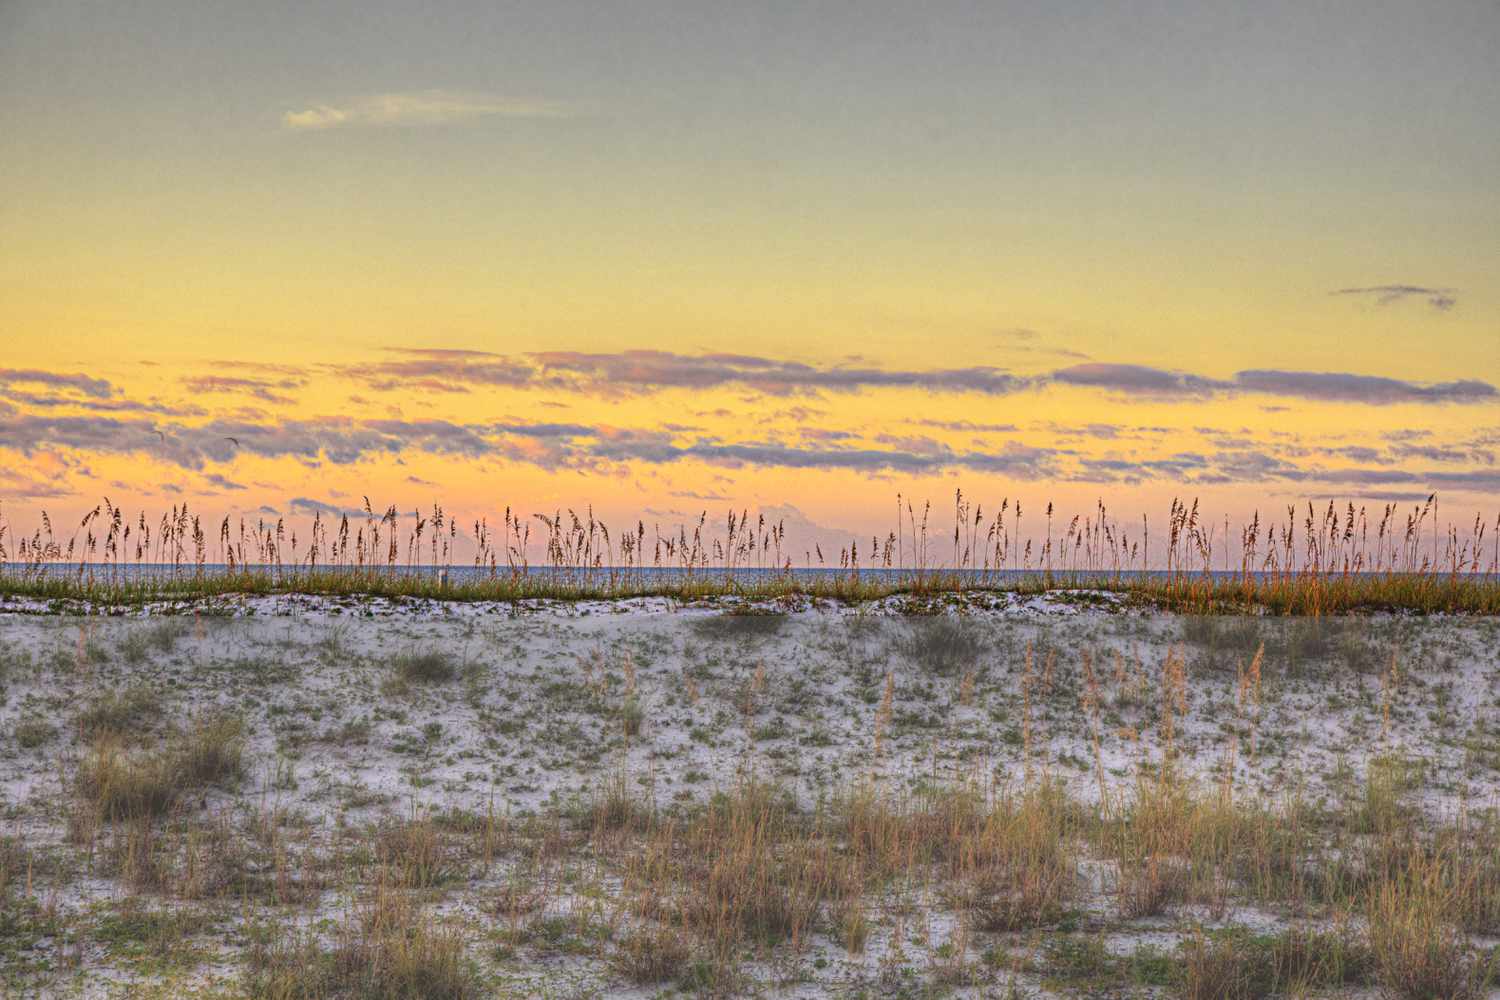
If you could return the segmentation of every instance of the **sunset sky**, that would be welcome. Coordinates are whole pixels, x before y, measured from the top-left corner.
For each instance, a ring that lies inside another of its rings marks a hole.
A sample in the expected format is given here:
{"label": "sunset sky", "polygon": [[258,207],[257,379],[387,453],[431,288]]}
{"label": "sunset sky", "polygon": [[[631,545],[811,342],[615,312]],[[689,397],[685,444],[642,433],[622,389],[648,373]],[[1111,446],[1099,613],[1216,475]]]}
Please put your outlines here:
{"label": "sunset sky", "polygon": [[955,487],[991,508],[1005,498],[1082,513],[1101,499],[1120,517],[1161,516],[1175,495],[1237,520],[1300,500],[1412,504],[1436,490],[1446,514],[1467,519],[1500,503],[1500,8],[1494,1],[1414,3],[573,3],[5,2],[0,12],[0,507],[15,531],[29,531],[43,507],[67,522],[107,497],[150,515],[184,500],[207,515],[306,518],[315,510],[443,505],[463,518],[590,505],[607,520],[670,523],[740,508],[791,517],[808,538],[891,531],[897,493],[948,507]]}

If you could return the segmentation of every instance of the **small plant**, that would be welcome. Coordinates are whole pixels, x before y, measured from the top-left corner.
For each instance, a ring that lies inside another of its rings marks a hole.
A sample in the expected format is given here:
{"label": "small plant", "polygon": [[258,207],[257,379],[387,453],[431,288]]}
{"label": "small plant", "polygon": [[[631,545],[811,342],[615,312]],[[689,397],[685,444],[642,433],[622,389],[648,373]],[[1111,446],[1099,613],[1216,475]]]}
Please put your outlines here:
{"label": "small plant", "polygon": [[151,727],[161,714],[162,704],[160,694],[145,685],[136,685],[121,691],[107,693],[97,697],[76,717],[76,727],[81,738],[94,739],[106,734],[114,734],[121,737],[132,737]]}
{"label": "small plant", "polygon": [[1206,936],[1200,928],[1182,945],[1182,983],[1180,995],[1184,1000],[1255,1000],[1269,994],[1269,989],[1256,982],[1256,969],[1239,936],[1233,935]]}
{"label": "small plant", "polygon": [[696,618],[691,626],[698,635],[715,641],[726,642],[748,639],[764,639],[773,637],[780,633],[787,621],[786,614],[745,611],[733,611]]}
{"label": "small plant", "polygon": [[847,900],[842,904],[837,920],[836,928],[838,940],[851,955],[858,955],[864,952],[870,933],[870,923],[863,900],[856,896]]}
{"label": "small plant", "polygon": [[634,739],[640,735],[645,713],[638,696],[630,695],[621,706],[620,713],[624,735],[628,738]]}
{"label": "small plant", "polygon": [[396,658],[393,665],[396,676],[402,681],[408,684],[438,684],[452,681],[459,675],[459,668],[453,657],[446,652],[434,650],[429,652],[403,654]]}
{"label": "small plant", "polygon": [[49,741],[57,734],[54,727],[40,719],[28,718],[20,721],[15,725],[14,732],[16,741],[23,749],[34,749]]}
{"label": "small plant", "polygon": [[593,791],[584,814],[585,820],[592,830],[600,832],[616,832],[646,829],[650,825],[653,811],[629,786],[625,772],[621,769],[612,775]]}
{"label": "small plant", "polygon": [[662,925],[632,931],[621,936],[610,956],[611,964],[619,974],[632,983],[645,986],[666,982],[683,976],[693,958],[692,942],[680,928]]}
{"label": "small plant", "polygon": [[380,827],[375,835],[376,857],[384,867],[384,880],[394,886],[410,889],[425,889],[457,880],[463,872],[437,823],[428,817],[406,821],[390,823]]}
{"label": "small plant", "polygon": [[188,631],[187,623],[177,618],[169,618],[149,626],[132,629],[120,643],[121,657],[129,664],[136,665],[144,662],[153,650],[162,655],[169,654],[175,647],[177,643]]}
{"label": "small plant", "polygon": [[929,672],[941,676],[960,676],[970,671],[982,672],[977,665],[988,646],[979,627],[968,619],[946,615],[913,619],[908,638],[899,646],[902,654]]}

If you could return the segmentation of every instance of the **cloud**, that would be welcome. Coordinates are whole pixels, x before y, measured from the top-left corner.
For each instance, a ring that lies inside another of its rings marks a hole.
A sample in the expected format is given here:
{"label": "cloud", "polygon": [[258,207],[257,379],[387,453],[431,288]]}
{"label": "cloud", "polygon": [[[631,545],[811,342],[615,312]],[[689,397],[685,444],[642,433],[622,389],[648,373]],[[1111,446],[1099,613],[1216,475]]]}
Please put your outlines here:
{"label": "cloud", "polygon": [[29,500],[62,498],[71,495],[75,492],[62,475],[44,479],[32,475],[25,471],[7,468],[0,468],[0,500]]}
{"label": "cloud", "polygon": [[[366,517],[366,513],[362,510],[357,508],[347,508],[310,498],[302,497],[297,497],[288,501],[287,506],[291,512],[310,516],[316,514],[337,518],[346,516],[352,519],[362,519]],[[263,507],[262,510],[273,514],[278,512]]]}
{"label": "cloud", "polygon": [[823,367],[802,363],[741,354],[686,355],[654,350],[632,350],[616,353],[548,352],[531,355],[555,386],[615,395],[679,388],[699,390],[735,384],[776,396],[821,390],[853,392],[868,388],[916,388],[939,392],[972,392],[1002,396],[1032,387],[1032,380],[990,366],[929,370],[897,370],[844,366]]}
{"label": "cloud", "polygon": [[714,440],[699,440],[687,445],[675,445],[667,435],[650,432],[615,432],[586,448],[588,457],[609,461],[666,464],[693,460],[734,468],[747,466],[815,470],[835,470],[924,474],[951,468],[964,468],[1028,479],[1040,479],[1052,472],[1055,450],[1011,445],[998,452],[955,452],[941,445],[919,451],[897,448],[859,448],[799,447],[776,442],[725,443]]}
{"label": "cloud", "polygon": [[[1387,453],[1357,445],[1299,450],[1289,457],[1255,447],[1222,447],[1209,453],[1087,455],[1065,448],[1010,444],[1002,448],[959,450],[931,438],[887,436],[874,447],[808,440],[793,444],[778,440],[729,441],[657,428],[592,427],[578,424],[531,424],[515,419],[486,424],[331,417],[318,419],[256,422],[216,420],[198,426],[99,416],[54,416],[21,414],[0,422],[0,446],[27,456],[30,469],[9,474],[0,492],[17,498],[72,494],[62,477],[68,470],[88,474],[66,451],[141,455],[204,474],[204,485],[239,491],[242,485],[206,468],[247,455],[292,459],[310,467],[350,464],[375,457],[414,453],[527,463],[543,469],[617,474],[630,465],[659,466],[698,463],[726,468],[780,469],[930,476],[961,469],[1020,480],[1101,483],[1158,480],[1193,486],[1276,482],[1392,490],[1442,490],[1479,493],[1500,491],[1500,468],[1410,469],[1382,464]],[[1409,457],[1450,464],[1462,457],[1451,449],[1414,447]],[[1319,454],[1336,456],[1362,464],[1335,468],[1299,464],[1291,458]],[[342,513],[338,505],[302,498],[294,510]],[[37,478],[40,470],[60,469],[52,482]]]}
{"label": "cloud", "polygon": [[[1246,393],[1321,401],[1385,405],[1393,403],[1478,403],[1500,398],[1495,386],[1474,379],[1427,383],[1352,373],[1248,369],[1227,379],[1131,363],[1088,362],[1033,375],[1019,375],[992,365],[942,369],[894,369],[849,365],[819,365],[752,355],[714,353],[691,355],[655,350],[630,350],[612,353],[546,352],[514,357],[470,350],[400,349],[401,359],[324,368],[382,391],[417,389],[445,393],[465,393],[472,387],[546,390],[618,398],[676,389],[699,391],[736,386],[775,396],[892,389],[999,397],[1055,385],[1103,390],[1129,397],[1165,401],[1195,401]],[[1001,424],[962,426],[964,421],[931,422],[949,429],[1001,429]]]}
{"label": "cloud", "polygon": [[394,351],[405,356],[402,360],[397,360],[330,367],[335,374],[360,381],[379,392],[414,388],[446,393],[464,393],[469,385],[512,388],[532,387],[536,384],[538,373],[532,365],[484,352],[424,349]]}
{"label": "cloud", "polygon": [[433,89],[419,91],[376,94],[335,103],[322,103],[283,112],[282,125],[292,131],[316,131],[356,127],[433,126],[493,117],[517,119],[554,119],[576,117],[584,112],[580,106],[570,103],[484,93]]}
{"label": "cloud", "polygon": [[1005,344],[1005,350],[1015,353],[1025,353],[1044,354],[1080,360],[1089,360],[1090,355],[1073,349],[1037,344],[1041,336],[1036,330],[1019,327],[992,331],[992,336]]}
{"label": "cloud", "polygon": [[80,374],[65,374],[33,369],[0,369],[0,383],[15,384],[45,385],[51,388],[75,391],[87,396],[99,399],[107,399],[114,395],[116,390],[109,381]]}
{"label": "cloud", "polygon": [[491,433],[506,434],[540,438],[570,438],[590,436],[596,433],[596,429],[586,425],[563,423],[546,423],[528,424],[518,421],[498,423],[488,426]]}
{"label": "cloud", "polygon": [[1180,453],[1160,459],[1140,460],[1112,457],[1079,459],[1079,472],[1072,477],[1076,481],[1095,482],[1122,482],[1136,484],[1148,479],[1167,478],[1182,481],[1192,481],[1189,477],[1192,473],[1205,474],[1209,472],[1209,459],[1194,453]]}
{"label": "cloud", "polygon": [[909,419],[907,423],[952,431],[978,433],[1007,433],[1016,432],[1020,429],[1018,425],[1006,423],[979,423],[963,420]]}
{"label": "cloud", "polygon": [[301,389],[305,384],[305,380],[296,378],[284,378],[277,380],[243,377],[201,375],[183,377],[180,381],[192,392],[201,394],[218,393],[236,393],[249,395],[267,402],[290,405],[294,400],[279,390]]}
{"label": "cloud", "polygon": [[1474,457],[1468,452],[1462,450],[1437,446],[1405,445],[1394,445],[1391,450],[1394,455],[1399,458],[1417,458],[1440,463],[1460,463],[1469,461]]}
{"label": "cloud", "polygon": [[1219,390],[1231,387],[1226,383],[1191,374],[1134,364],[1116,363],[1083,363],[1052,372],[1052,380],[1062,384],[1106,389],[1132,395],[1167,398],[1206,397]]}
{"label": "cloud", "polygon": [[[1431,494],[1427,491],[1372,490],[1355,492],[1349,499],[1355,499],[1379,502],[1394,502],[1398,503],[1407,502],[1420,503],[1428,499]],[[1311,499],[1343,500],[1347,498],[1342,494],[1326,494]]]}
{"label": "cloud", "polygon": [[827,526],[815,522],[796,506],[787,504],[762,507],[760,514],[768,525],[775,525],[785,530],[786,538],[781,550],[783,557],[797,559],[816,549],[821,550],[825,559],[831,556],[836,558],[840,550],[860,538],[860,533],[844,528]]}
{"label": "cloud", "polygon": [[120,390],[107,380],[78,373],[58,373],[34,369],[0,369],[0,403],[6,400],[35,409],[52,410],[65,408],[82,410],[92,413],[150,413],[173,416],[200,416],[205,412],[198,408],[168,405],[153,399],[149,402],[124,398]]}
{"label": "cloud", "polygon": [[1372,300],[1379,306],[1391,305],[1413,298],[1425,299],[1428,305],[1439,311],[1449,311],[1457,304],[1456,289],[1433,287],[1409,284],[1386,284],[1374,286],[1341,288],[1328,293],[1337,296],[1349,296]]}
{"label": "cloud", "polygon": [[1322,401],[1351,402],[1379,405],[1398,403],[1479,403],[1500,398],[1500,394],[1494,386],[1476,379],[1424,384],[1384,377],[1341,373],[1270,370],[1246,370],[1235,374],[1234,386],[1242,391]]}
{"label": "cloud", "polygon": [[1329,454],[1345,458],[1351,461],[1374,464],[1392,464],[1394,460],[1383,452],[1378,449],[1365,446],[1352,446],[1324,449]]}
{"label": "cloud", "polygon": [[341,418],[260,423],[216,419],[200,426],[95,416],[53,416],[26,414],[0,424],[0,445],[30,456],[38,447],[53,446],[105,453],[142,454],[188,469],[201,470],[207,462],[229,462],[241,453],[269,458],[294,457],[313,465],[325,459],[336,464],[348,464],[377,453],[396,453],[408,447],[444,452],[462,452],[469,437],[463,428],[442,422],[404,426],[399,422],[383,421],[372,425]]}
{"label": "cloud", "polygon": [[1388,405],[1395,403],[1478,403],[1500,398],[1500,391],[1490,384],[1475,379],[1436,383],[1420,383],[1386,377],[1346,373],[1255,369],[1239,371],[1228,381],[1199,375],[1132,364],[1088,363],[1061,369],[1052,373],[1052,380],[1062,384],[1100,388],[1133,396],[1162,399],[1207,398],[1218,394],[1251,393],[1319,401]]}
{"label": "cloud", "polygon": [[700,390],[737,385],[776,396],[821,391],[855,392],[871,388],[914,388],[937,392],[970,392],[1003,396],[1033,387],[1035,380],[989,366],[926,370],[900,370],[847,366],[821,366],[749,355],[729,354],[686,355],[656,350],[629,350],[615,353],[543,352],[517,358],[477,351],[424,349],[399,351],[403,359],[332,367],[328,370],[384,391],[416,388],[439,392],[466,392],[469,386],[544,389],[616,397],[676,389]]}
{"label": "cloud", "polygon": [[1500,471],[1492,470],[1473,470],[1464,472],[1442,471],[1429,471],[1418,481],[1425,481],[1438,488],[1450,488],[1492,494],[1500,492]]}
{"label": "cloud", "polygon": [[145,402],[120,398],[103,399],[65,395],[45,395],[7,388],[0,388],[0,397],[30,407],[42,409],[72,408],[94,413],[150,413],[172,416],[201,416],[206,411],[194,406],[175,406],[154,402]]}
{"label": "cloud", "polygon": [[1058,424],[1054,422],[1047,422],[1041,426],[1055,435],[1070,437],[1085,437],[1103,440],[1114,440],[1119,438],[1129,429],[1121,425],[1101,423],[1093,423],[1072,426]]}

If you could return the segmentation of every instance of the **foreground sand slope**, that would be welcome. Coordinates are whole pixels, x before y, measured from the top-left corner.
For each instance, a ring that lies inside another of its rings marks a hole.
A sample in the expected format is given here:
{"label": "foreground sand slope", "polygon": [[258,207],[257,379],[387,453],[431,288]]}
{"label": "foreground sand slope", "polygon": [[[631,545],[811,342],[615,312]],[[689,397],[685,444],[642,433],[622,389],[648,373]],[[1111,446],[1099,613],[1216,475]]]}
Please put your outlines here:
{"label": "foreground sand slope", "polygon": [[[1390,786],[1402,809],[1439,825],[1493,804],[1500,778],[1500,621],[1390,616],[1333,620],[1199,619],[1127,611],[1090,594],[940,605],[938,615],[905,615],[899,602],[737,615],[655,601],[530,606],[350,605],[298,598],[234,606],[239,613],[122,617],[11,614],[0,617],[0,792],[5,810],[7,941],[0,966],[14,996],[266,991],[248,970],[272,970],[266,924],[309,928],[301,945],[335,947],[340,931],[413,853],[431,852],[432,870],[400,876],[427,928],[447,928],[490,995],[653,995],[660,987],[629,960],[637,935],[661,922],[626,901],[660,817],[764,785],[803,817],[863,794],[893,804],[964,786],[986,801],[1049,781],[1082,808],[1126,804],[1167,760],[1183,787],[1266,804],[1296,799],[1328,814],[1369,807],[1370,785]],[[737,939],[734,976],[683,973],[703,957],[694,944],[662,981],[722,992],[807,995],[942,991],[981,995],[1017,988],[1069,992],[1041,956],[1081,930],[1117,959],[1147,949],[1132,990],[1181,989],[1147,968],[1151,954],[1170,955],[1200,925],[1276,933],[1322,911],[1225,888],[1216,902],[1193,892],[1137,915],[1121,905],[1119,860],[1070,849],[1067,905],[1037,921],[1042,937],[983,930],[959,875],[881,880],[860,893],[859,942],[849,940],[850,906],[823,899],[795,933]],[[153,766],[166,791],[129,785]],[[551,823],[557,844],[538,853],[536,831]],[[515,902],[520,871],[537,898]]]}

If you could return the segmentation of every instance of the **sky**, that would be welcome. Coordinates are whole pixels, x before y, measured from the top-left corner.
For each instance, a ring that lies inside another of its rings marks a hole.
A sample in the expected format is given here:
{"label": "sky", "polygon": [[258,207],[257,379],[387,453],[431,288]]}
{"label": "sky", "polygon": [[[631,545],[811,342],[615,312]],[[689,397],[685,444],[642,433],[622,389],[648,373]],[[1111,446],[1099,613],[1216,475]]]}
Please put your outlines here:
{"label": "sky", "polygon": [[948,509],[957,488],[978,503],[1161,518],[1175,496],[1238,522],[1307,501],[1410,506],[1434,492],[1456,520],[1500,507],[1500,4],[1482,2],[1158,3],[356,3],[0,2],[0,509],[15,539],[47,509],[63,524],[102,501],[155,513],[184,502],[209,517],[302,518],[363,507],[443,508],[463,518],[590,507],[609,522],[671,524],[740,509],[789,517],[809,539],[888,532],[897,494]]}

